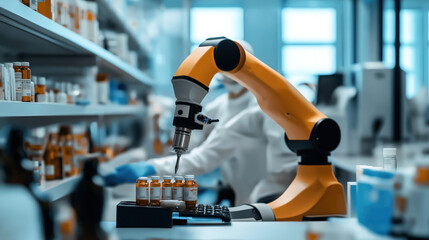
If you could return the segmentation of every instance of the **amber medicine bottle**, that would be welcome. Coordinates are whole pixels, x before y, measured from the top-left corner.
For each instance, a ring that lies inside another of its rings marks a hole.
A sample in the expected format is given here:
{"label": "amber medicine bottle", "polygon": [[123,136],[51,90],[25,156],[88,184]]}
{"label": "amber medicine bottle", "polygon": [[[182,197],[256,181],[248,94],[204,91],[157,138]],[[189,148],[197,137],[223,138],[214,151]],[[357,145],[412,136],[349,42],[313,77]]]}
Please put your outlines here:
{"label": "amber medicine bottle", "polygon": [[32,91],[31,90],[31,71],[29,62],[23,62],[21,63],[22,71],[22,101],[25,102],[31,102]]}
{"label": "amber medicine bottle", "polygon": [[50,19],[53,19],[54,21],[54,7],[53,0],[45,0],[43,1],[38,1],[37,10],[39,13]]}
{"label": "amber medicine bottle", "polygon": [[183,177],[181,176],[175,176],[175,181],[173,185],[172,192],[172,196],[173,200],[178,200],[182,201],[184,200],[183,195],[184,188]]}
{"label": "amber medicine bottle", "polygon": [[36,102],[47,102],[46,87],[46,78],[44,77],[38,77],[37,82],[37,87],[35,88]]}
{"label": "amber medicine bottle", "polygon": [[13,67],[15,74],[15,87],[16,101],[22,101],[22,70],[21,63],[19,62],[13,62]]}
{"label": "amber medicine bottle", "polygon": [[186,175],[185,178],[184,195],[184,199],[186,206],[187,209],[194,209],[197,203],[198,190],[198,186],[197,184],[194,180],[194,175]]}
{"label": "amber medicine bottle", "polygon": [[63,173],[65,177],[69,177],[73,175],[74,171],[73,156],[73,143],[74,145],[73,138],[71,132],[71,128],[68,126],[62,126],[61,125],[59,135],[60,133],[60,141],[59,143],[62,157],[63,165],[62,163],[63,169]]}
{"label": "amber medicine bottle", "polygon": [[46,180],[52,180],[49,176],[53,172],[54,177],[52,178],[55,179],[62,179],[63,175],[62,166],[62,159],[61,150],[59,144],[59,137],[57,132],[51,132],[50,135],[48,144],[46,148],[46,153],[45,162],[46,160],[45,167]]}
{"label": "amber medicine bottle", "polygon": [[137,179],[136,186],[136,202],[138,205],[145,206],[149,205],[149,184],[147,180],[147,177],[140,177]]}
{"label": "amber medicine bottle", "polygon": [[162,186],[162,199],[165,200],[172,200],[172,189],[173,185],[171,181],[172,180],[172,176],[164,176]]}
{"label": "amber medicine bottle", "polygon": [[32,161],[34,165],[33,170],[34,172],[35,170],[36,181],[37,179],[38,184],[41,184],[42,179],[44,179],[44,170],[43,147],[41,144],[35,144],[33,145],[29,145],[28,147],[29,151],[28,156]]}
{"label": "amber medicine bottle", "polygon": [[160,205],[161,195],[161,184],[159,181],[159,176],[152,176],[151,179],[152,180],[150,184],[150,205],[153,206],[158,206]]}
{"label": "amber medicine bottle", "polygon": [[49,141],[45,151],[44,157],[45,159],[45,176],[46,180],[53,180],[56,178],[55,171],[56,173],[55,168],[58,167],[55,156],[55,149],[53,145],[52,144],[53,140],[52,139],[52,133],[49,137]]}
{"label": "amber medicine bottle", "polygon": [[98,73],[97,76],[96,80],[97,84],[97,100],[99,104],[107,104],[109,100],[109,79],[107,74],[102,73]]}

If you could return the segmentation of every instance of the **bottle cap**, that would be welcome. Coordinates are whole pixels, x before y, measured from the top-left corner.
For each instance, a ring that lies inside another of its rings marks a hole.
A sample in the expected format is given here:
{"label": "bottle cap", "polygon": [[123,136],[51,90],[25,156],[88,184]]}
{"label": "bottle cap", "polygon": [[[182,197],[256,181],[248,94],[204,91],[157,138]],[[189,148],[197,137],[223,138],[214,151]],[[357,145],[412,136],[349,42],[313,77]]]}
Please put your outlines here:
{"label": "bottle cap", "polygon": [[171,181],[172,177],[173,176],[166,175],[168,176],[164,176],[163,179],[170,179]]}
{"label": "bottle cap", "polygon": [[38,84],[41,85],[46,85],[46,78],[44,77],[38,77]]}
{"label": "bottle cap", "polygon": [[184,179],[183,176],[175,176],[175,178],[174,176],[175,180],[183,180]]}
{"label": "bottle cap", "polygon": [[13,62],[13,66],[21,66],[21,62]]}
{"label": "bottle cap", "polygon": [[9,68],[14,66],[13,65],[12,63],[11,63],[5,63],[5,67]]}
{"label": "bottle cap", "polygon": [[32,76],[32,83],[33,81],[36,86],[37,84],[37,79],[39,79],[35,76]]}
{"label": "bottle cap", "polygon": [[154,180],[159,180],[160,177],[158,176],[151,176],[151,179]]}
{"label": "bottle cap", "polygon": [[108,81],[108,75],[104,73],[98,73],[96,79],[97,82],[103,82]]}
{"label": "bottle cap", "polygon": [[147,181],[147,177],[140,177],[136,180],[143,181]]}
{"label": "bottle cap", "polygon": [[396,148],[383,148],[383,157],[395,157],[397,155]]}
{"label": "bottle cap", "polygon": [[194,180],[194,175],[185,175],[185,180]]}
{"label": "bottle cap", "polygon": [[30,63],[28,62],[21,62],[21,66],[29,67],[30,65]]}

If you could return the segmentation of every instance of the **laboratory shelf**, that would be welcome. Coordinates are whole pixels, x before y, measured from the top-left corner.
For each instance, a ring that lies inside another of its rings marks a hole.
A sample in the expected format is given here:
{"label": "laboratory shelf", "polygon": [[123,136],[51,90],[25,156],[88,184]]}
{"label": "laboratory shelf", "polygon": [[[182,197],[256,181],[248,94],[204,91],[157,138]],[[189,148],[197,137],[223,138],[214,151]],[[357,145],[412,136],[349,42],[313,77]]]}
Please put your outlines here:
{"label": "laboratory shelf", "polygon": [[4,125],[10,125],[30,127],[40,126],[58,123],[69,123],[99,120],[101,118],[106,121],[110,119],[114,119],[141,114],[144,112],[144,106],[140,105],[95,105],[81,106],[69,104],[47,103],[5,102],[0,102],[0,123]]}
{"label": "laboratory shelf", "polygon": [[68,56],[95,57],[97,64],[102,70],[123,81],[138,82],[152,85],[153,81],[149,76],[142,71],[134,67],[95,43],[70,30],[34,11],[18,1],[0,1],[0,32],[2,32],[0,40],[0,49],[6,53],[33,56]]}
{"label": "laboratory shelf", "polygon": [[148,51],[142,43],[138,38],[134,31],[130,28],[129,24],[125,22],[125,20],[120,17],[118,13],[107,0],[97,0],[99,11],[98,10],[99,17],[99,21],[105,22],[111,26],[116,30],[128,35],[131,48],[133,48],[138,52],[143,55],[147,55]]}
{"label": "laboratory shelf", "polygon": [[79,181],[81,179],[81,175],[76,175],[78,176],[74,176],[58,180],[45,181],[42,185],[39,186],[39,191],[46,195],[47,195],[50,201],[55,201],[61,198],[70,194],[74,189],[76,185]]}

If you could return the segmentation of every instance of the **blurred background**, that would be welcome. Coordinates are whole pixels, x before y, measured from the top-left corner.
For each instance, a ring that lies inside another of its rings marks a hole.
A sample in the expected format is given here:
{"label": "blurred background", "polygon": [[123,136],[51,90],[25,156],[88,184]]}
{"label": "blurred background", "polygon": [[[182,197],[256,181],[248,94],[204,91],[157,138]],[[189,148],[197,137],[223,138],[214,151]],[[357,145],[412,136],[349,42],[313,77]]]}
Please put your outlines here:
{"label": "blurred background", "polygon": [[[378,165],[382,160],[382,147],[398,148],[398,167],[413,167],[417,160],[426,159],[429,151],[428,137],[429,37],[429,1],[424,0],[122,0],[1,0],[0,5],[0,64],[1,75],[0,116],[0,233],[7,239],[74,238],[76,226],[84,226],[83,199],[88,199],[86,207],[97,209],[87,215],[94,217],[91,223],[97,225],[101,221],[115,221],[115,206],[120,200],[133,199],[135,195],[135,184],[125,184],[111,188],[103,188],[102,179],[93,180],[94,170],[105,176],[120,165],[173,155],[171,150],[175,101],[171,80],[183,60],[206,38],[224,36],[234,40],[245,40],[253,49],[253,55],[282,75],[322,112],[337,121],[342,130],[342,142],[331,158],[339,181],[347,188],[347,181],[355,180],[356,164]],[[234,194],[223,180],[222,170],[217,169],[198,176],[200,203],[234,205]],[[203,108],[228,92],[220,76],[216,75],[210,85],[210,92],[202,103]],[[93,186],[95,196],[85,195],[84,187]],[[19,231],[19,224],[29,224],[28,231]],[[32,74],[25,77],[24,68],[28,64]]]}

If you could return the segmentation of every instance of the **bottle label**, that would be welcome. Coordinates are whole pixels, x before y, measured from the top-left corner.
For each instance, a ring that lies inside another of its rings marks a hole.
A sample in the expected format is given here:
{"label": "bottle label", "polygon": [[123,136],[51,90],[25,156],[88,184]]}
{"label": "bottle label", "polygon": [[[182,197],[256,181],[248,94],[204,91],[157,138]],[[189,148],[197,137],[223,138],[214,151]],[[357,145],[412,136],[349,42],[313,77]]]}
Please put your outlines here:
{"label": "bottle label", "polygon": [[187,201],[196,201],[197,199],[197,193],[198,191],[196,187],[185,187],[184,192],[184,200]]}
{"label": "bottle label", "polygon": [[149,200],[149,188],[147,187],[136,187],[136,199],[143,200]]}
{"label": "bottle label", "polygon": [[172,198],[172,187],[163,187],[162,190],[162,199],[165,200],[171,200]]}
{"label": "bottle label", "polygon": [[46,165],[45,168],[45,172],[46,176],[54,176],[55,172],[55,170],[54,165]]}
{"label": "bottle label", "polygon": [[23,86],[23,82],[21,78],[21,77],[18,79],[16,79],[15,84],[16,97],[16,101],[22,101],[22,94]]}
{"label": "bottle label", "polygon": [[37,97],[36,101],[39,102],[47,102],[46,99],[46,94],[38,94]]}
{"label": "bottle label", "polygon": [[22,79],[22,72],[15,72],[15,80],[17,81]]}
{"label": "bottle label", "polygon": [[150,187],[150,199],[153,200],[161,200],[161,187]]}
{"label": "bottle label", "polygon": [[40,163],[40,173],[43,177],[45,174],[45,167],[43,159]]}
{"label": "bottle label", "polygon": [[22,79],[21,82],[22,92],[22,96],[29,97],[31,97],[32,93],[31,88],[31,80],[29,79]]}
{"label": "bottle label", "polygon": [[71,165],[69,164],[65,164],[64,167],[64,172],[69,173],[71,172]]}
{"label": "bottle label", "polygon": [[183,201],[183,187],[173,187],[172,192],[173,201],[174,200],[179,200]]}

